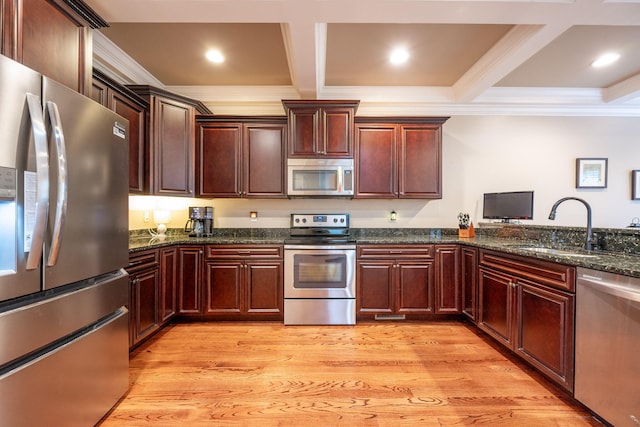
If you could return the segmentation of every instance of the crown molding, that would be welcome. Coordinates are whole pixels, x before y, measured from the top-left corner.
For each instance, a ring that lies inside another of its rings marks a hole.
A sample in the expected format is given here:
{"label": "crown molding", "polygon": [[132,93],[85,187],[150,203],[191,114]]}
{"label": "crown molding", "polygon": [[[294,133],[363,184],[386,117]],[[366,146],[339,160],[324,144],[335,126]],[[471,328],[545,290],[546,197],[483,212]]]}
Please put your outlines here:
{"label": "crown molding", "polygon": [[99,31],[93,31],[93,52],[94,66],[102,72],[122,84],[144,84],[164,88],[164,84],[156,78]]}

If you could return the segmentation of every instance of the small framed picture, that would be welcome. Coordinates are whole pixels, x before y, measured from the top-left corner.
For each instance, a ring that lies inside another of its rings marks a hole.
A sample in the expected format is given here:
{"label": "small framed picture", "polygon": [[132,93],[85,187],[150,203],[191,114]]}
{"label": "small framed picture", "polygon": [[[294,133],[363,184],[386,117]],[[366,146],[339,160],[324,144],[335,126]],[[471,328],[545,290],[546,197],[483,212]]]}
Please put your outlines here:
{"label": "small framed picture", "polygon": [[607,188],[607,172],[608,158],[578,158],[576,161],[576,188]]}
{"label": "small framed picture", "polygon": [[632,170],[631,174],[632,182],[632,200],[640,200],[640,170]]}

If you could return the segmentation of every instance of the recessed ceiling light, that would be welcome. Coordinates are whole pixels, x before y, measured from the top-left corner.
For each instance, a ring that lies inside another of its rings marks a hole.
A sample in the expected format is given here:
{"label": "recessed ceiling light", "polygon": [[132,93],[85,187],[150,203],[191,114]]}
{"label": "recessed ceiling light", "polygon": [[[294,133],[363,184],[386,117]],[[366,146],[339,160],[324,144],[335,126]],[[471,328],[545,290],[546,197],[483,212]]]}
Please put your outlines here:
{"label": "recessed ceiling light", "polygon": [[220,63],[224,62],[225,59],[221,52],[217,50],[210,50],[206,52],[206,58],[210,61],[214,63]]}
{"label": "recessed ceiling light", "polygon": [[617,53],[607,53],[602,55],[594,61],[591,65],[594,67],[603,67],[611,64],[618,60],[621,56]]}
{"label": "recessed ceiling light", "polygon": [[408,60],[409,56],[409,52],[406,49],[402,48],[395,48],[391,53],[389,57],[390,62],[395,65],[398,65],[404,63]]}

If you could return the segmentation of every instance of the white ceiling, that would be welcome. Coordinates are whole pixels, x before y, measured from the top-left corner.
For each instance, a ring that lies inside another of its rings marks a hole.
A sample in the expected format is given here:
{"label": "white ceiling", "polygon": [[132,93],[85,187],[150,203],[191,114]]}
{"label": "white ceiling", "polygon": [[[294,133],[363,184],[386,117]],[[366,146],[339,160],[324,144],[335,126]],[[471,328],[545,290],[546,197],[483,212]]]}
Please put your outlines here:
{"label": "white ceiling", "polygon": [[[358,114],[511,114],[640,116],[640,0],[495,0],[442,1],[420,0],[84,0],[112,26],[94,35],[94,65],[124,83],[153,84],[202,101],[216,114],[253,111],[282,113],[281,98],[360,99]],[[406,46],[411,55],[408,64],[393,68],[385,58],[396,43]],[[594,69],[589,65],[598,55],[615,50],[623,56],[608,69]],[[228,59],[221,65],[210,64],[203,57],[205,49],[213,47],[220,49]]]}

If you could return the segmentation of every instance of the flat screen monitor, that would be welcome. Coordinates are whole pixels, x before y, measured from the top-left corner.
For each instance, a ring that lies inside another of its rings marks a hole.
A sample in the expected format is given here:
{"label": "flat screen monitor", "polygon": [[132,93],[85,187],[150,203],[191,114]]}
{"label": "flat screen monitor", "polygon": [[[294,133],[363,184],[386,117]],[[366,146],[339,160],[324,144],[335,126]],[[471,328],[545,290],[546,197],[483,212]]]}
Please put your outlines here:
{"label": "flat screen monitor", "polygon": [[533,203],[534,191],[519,191],[517,192],[485,193],[483,201],[483,218],[488,219],[501,219],[504,223],[512,219],[525,220],[529,220],[533,219]]}

